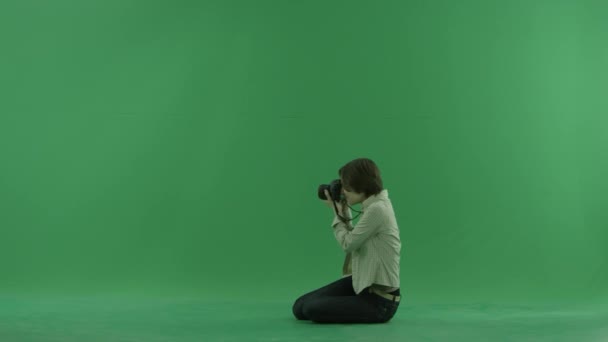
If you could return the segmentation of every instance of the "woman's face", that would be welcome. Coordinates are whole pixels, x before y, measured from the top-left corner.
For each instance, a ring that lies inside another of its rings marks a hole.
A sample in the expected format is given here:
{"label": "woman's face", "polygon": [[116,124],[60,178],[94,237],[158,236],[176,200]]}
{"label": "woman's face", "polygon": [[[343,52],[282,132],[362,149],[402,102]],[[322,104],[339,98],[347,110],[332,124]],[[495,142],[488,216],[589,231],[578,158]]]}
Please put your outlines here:
{"label": "woman's face", "polygon": [[346,199],[348,205],[352,205],[357,204],[363,202],[366,198],[364,193],[358,193],[353,191],[346,186],[343,186],[342,190]]}

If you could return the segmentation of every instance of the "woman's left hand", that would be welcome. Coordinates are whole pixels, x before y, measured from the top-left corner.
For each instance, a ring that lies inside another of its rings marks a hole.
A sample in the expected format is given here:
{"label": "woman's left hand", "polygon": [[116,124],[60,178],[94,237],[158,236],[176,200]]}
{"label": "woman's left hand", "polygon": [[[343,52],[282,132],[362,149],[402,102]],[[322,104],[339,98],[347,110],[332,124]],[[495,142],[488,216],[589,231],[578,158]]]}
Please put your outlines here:
{"label": "woman's left hand", "polygon": [[[324,190],[324,192],[326,196],[327,199],[323,201],[327,204],[328,207],[334,209],[334,202],[328,190]],[[335,204],[337,208],[339,213],[343,212],[342,211],[342,202],[341,204],[338,200]]]}

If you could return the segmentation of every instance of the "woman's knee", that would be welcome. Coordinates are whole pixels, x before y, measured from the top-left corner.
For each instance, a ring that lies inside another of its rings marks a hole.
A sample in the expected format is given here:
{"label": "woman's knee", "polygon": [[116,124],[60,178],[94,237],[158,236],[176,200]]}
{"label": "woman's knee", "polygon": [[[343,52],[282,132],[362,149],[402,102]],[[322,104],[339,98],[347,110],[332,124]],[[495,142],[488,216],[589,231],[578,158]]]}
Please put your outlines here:
{"label": "woman's knee", "polygon": [[304,300],[303,296],[299,298],[294,302],[292,309],[294,316],[299,320],[305,320],[308,318],[304,315],[303,308]]}
{"label": "woman's knee", "polygon": [[309,320],[316,321],[320,321],[325,311],[323,302],[318,300],[310,300],[302,303],[301,310],[302,314]]}

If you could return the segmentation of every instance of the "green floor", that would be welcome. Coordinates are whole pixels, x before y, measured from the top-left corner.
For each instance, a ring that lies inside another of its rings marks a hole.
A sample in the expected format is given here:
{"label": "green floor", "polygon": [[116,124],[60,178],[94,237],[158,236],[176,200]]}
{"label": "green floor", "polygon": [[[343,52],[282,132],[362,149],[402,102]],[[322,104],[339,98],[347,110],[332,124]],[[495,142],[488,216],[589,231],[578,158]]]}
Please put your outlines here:
{"label": "green floor", "polygon": [[608,341],[608,309],[553,305],[533,306],[519,305],[449,304],[404,304],[390,323],[381,325],[323,325],[295,320],[291,313],[291,303],[286,301],[251,301],[244,303],[228,300],[206,300],[194,298],[139,298],[115,296],[49,297],[29,297],[7,296],[1,298],[0,315],[0,342],[55,341],[59,342],[80,341],[92,342],[99,341],[208,341],[395,341],[571,341],[575,342],[594,341]]}

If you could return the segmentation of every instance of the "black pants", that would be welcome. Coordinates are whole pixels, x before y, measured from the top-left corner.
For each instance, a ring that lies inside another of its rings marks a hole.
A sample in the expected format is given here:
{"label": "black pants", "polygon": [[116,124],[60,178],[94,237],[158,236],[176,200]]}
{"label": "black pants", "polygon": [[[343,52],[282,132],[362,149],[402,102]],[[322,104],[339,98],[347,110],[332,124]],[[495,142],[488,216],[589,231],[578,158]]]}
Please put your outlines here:
{"label": "black pants", "polygon": [[[348,276],[334,282],[309,293],[303,295],[297,299],[293,306],[293,312],[296,318],[300,320],[309,320],[320,323],[384,323],[389,321],[393,317],[397,310],[399,303],[369,292],[367,288],[358,295],[355,294],[352,285],[352,276]],[[400,295],[399,290],[396,290],[392,295]]]}

